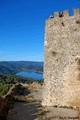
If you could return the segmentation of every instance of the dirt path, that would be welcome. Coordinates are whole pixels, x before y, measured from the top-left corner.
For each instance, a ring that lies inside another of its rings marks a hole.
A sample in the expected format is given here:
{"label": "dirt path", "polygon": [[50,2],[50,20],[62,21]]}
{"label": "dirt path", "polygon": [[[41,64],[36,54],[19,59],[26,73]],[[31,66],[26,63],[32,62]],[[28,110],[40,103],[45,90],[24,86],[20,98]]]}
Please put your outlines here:
{"label": "dirt path", "polygon": [[49,111],[44,115],[42,115],[37,118],[36,114],[41,110],[41,108],[40,104],[36,103],[32,103],[20,102],[16,102],[13,109],[9,111],[9,113],[7,117],[7,120],[80,120],[80,116],[79,118],[78,113],[76,109],[59,108],[50,107],[45,110],[45,111]]}
{"label": "dirt path", "polygon": [[7,117],[7,120],[34,120],[36,118],[36,114],[40,108],[40,105],[37,103],[32,103],[20,102],[16,102],[13,109],[9,111],[9,113]]}
{"label": "dirt path", "polygon": [[61,108],[49,107],[46,107],[45,110],[50,112],[47,112],[46,117],[46,118],[50,118],[48,119],[44,119],[47,120],[80,120],[80,111],[77,109]]}
{"label": "dirt path", "polygon": [[[36,115],[41,108],[41,106],[39,102],[29,102],[31,103],[25,102],[16,102],[14,105],[13,109],[9,111],[7,118],[7,120],[32,120],[36,119]],[[31,92],[31,93],[26,96],[28,97],[32,96],[33,98],[33,100],[40,101],[41,101],[42,97],[42,87],[40,85],[36,84],[33,84],[29,86],[29,88]]]}

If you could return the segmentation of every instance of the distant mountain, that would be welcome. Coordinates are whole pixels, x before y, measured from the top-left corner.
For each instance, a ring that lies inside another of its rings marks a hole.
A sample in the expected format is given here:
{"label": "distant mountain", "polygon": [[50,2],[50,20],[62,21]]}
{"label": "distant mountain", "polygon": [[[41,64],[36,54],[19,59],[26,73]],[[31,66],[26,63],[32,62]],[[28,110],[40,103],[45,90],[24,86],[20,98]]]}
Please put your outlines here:
{"label": "distant mountain", "polygon": [[0,75],[6,75],[15,74],[15,71],[12,70],[6,67],[0,65]]}
{"label": "distant mountain", "polygon": [[24,70],[30,71],[43,72],[43,62],[39,62],[27,61],[8,61],[4,62],[6,61],[1,61],[0,64],[0,74],[15,74],[17,72]]}

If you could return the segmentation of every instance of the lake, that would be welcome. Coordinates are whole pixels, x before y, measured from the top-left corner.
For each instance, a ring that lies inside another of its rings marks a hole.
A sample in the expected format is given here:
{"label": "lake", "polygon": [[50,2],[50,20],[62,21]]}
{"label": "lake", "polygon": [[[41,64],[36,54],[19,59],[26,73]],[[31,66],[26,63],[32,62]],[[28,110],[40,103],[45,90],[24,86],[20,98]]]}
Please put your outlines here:
{"label": "lake", "polygon": [[43,78],[43,74],[41,73],[36,72],[24,71],[20,71],[22,72],[18,72],[16,75],[25,77],[32,78],[36,80],[42,80]]}

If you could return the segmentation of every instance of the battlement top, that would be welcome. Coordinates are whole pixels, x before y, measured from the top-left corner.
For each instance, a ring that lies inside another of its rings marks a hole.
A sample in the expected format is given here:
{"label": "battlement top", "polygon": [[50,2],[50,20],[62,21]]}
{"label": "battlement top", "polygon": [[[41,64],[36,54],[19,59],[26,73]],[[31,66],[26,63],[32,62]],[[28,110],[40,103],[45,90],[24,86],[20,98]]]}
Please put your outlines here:
{"label": "battlement top", "polygon": [[[69,15],[69,10],[66,10],[62,12],[54,12],[54,16],[52,15],[50,15],[50,19],[51,18],[64,17],[68,17]],[[74,9],[73,16],[79,15],[80,13],[80,8],[76,8],[78,9]]]}

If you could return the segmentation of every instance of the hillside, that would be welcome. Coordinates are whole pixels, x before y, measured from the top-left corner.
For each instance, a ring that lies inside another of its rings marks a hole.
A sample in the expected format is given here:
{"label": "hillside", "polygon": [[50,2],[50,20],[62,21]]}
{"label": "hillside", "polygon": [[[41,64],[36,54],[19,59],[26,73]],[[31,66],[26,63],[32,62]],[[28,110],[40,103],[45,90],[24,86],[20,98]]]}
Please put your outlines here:
{"label": "hillside", "polygon": [[8,61],[4,62],[6,61],[1,61],[0,64],[0,74],[5,74],[3,75],[8,74],[15,74],[15,73],[23,70],[32,71],[43,72],[43,62],[39,62],[27,61]]}
{"label": "hillside", "polygon": [[0,75],[6,75],[15,74],[15,71],[6,67],[0,65]]}

